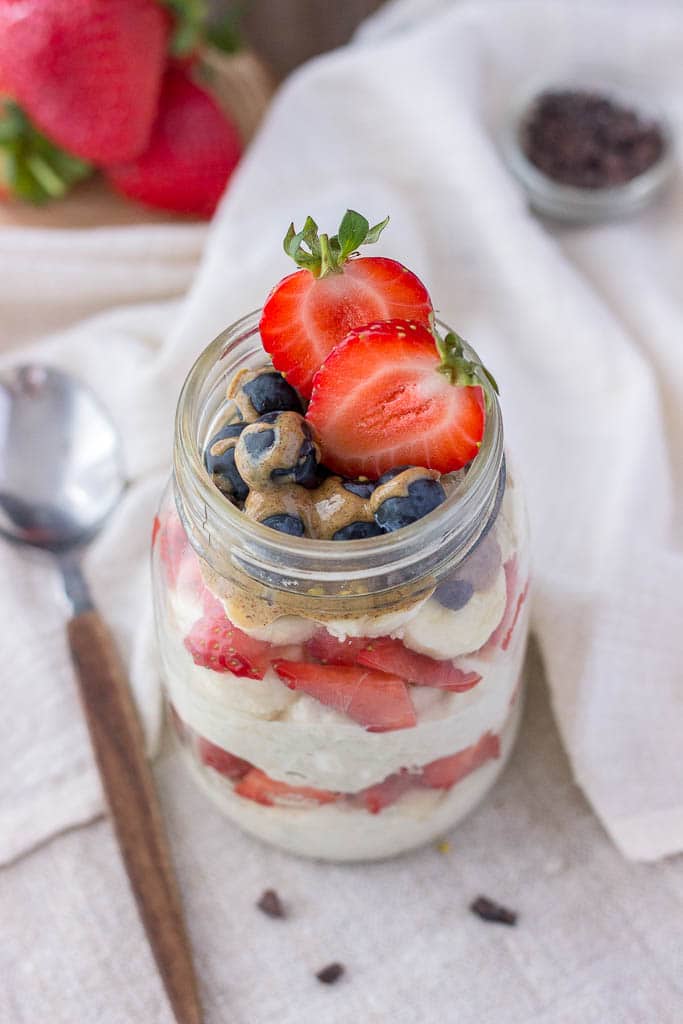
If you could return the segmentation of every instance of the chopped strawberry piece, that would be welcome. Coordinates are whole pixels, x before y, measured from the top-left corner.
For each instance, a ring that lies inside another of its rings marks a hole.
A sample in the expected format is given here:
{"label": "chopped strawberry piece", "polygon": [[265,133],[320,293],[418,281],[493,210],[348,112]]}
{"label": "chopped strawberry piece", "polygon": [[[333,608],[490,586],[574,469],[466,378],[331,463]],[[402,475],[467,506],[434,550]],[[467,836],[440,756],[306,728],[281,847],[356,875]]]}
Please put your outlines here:
{"label": "chopped strawberry piece", "polygon": [[306,693],[327,706],[346,714],[371,732],[380,732],[413,727],[418,720],[405,682],[397,676],[374,671],[363,667],[342,665],[321,665],[275,659],[272,664],[277,673],[290,689]]}
{"label": "chopped strawberry piece", "polygon": [[260,324],[260,332],[264,347],[270,354],[275,368],[287,375],[287,380],[306,397],[310,396],[314,375],[330,352],[351,330],[376,321],[402,317],[426,324],[433,307],[426,289],[416,275],[394,260],[377,257],[359,257],[346,262],[341,271],[317,278],[310,270],[304,269],[287,276],[272,290],[265,303]]}
{"label": "chopped strawberry piece", "polygon": [[169,586],[174,586],[177,580],[181,564],[188,546],[188,540],[183,526],[177,514],[173,512],[160,522],[155,516],[152,539],[153,545],[158,539],[159,547],[159,557],[163,565]]}
{"label": "chopped strawberry piece", "polygon": [[294,804],[304,801],[312,801],[321,805],[332,802],[338,799],[339,795],[335,792],[308,787],[293,786],[271,778],[259,769],[252,768],[240,780],[235,787],[235,792],[241,796],[266,806],[272,806],[278,803]]}
{"label": "chopped strawberry piece", "polygon": [[340,475],[375,477],[400,465],[416,465],[446,473],[463,467],[477,455],[484,431],[485,409],[483,393],[472,364],[459,355],[462,343],[454,334],[439,342],[443,351],[437,350],[437,341],[430,328],[420,323],[394,319],[366,325],[352,331],[331,351],[314,377],[312,397],[305,417],[315,428],[321,443],[324,463]]}
{"label": "chopped strawberry piece", "polygon": [[220,673],[230,672],[234,675],[262,679],[268,667],[273,649],[270,645],[253,639],[233,625],[228,619],[219,601],[214,598],[208,610],[193,626],[184,643],[196,664]]}
{"label": "chopped strawberry piece", "polygon": [[413,784],[416,779],[407,773],[397,773],[389,776],[381,782],[365,789],[358,794],[369,813],[376,814],[397,801]]}
{"label": "chopped strawberry piece", "polygon": [[222,775],[232,780],[237,780],[242,778],[252,769],[252,765],[247,761],[232,754],[203,737],[198,737],[197,744],[197,753],[202,763],[218,772]]}
{"label": "chopped strawberry piece", "polygon": [[517,556],[513,555],[504,565],[506,585],[506,602],[504,611],[500,622],[484,645],[476,652],[477,656],[488,656],[500,646],[504,651],[508,648],[516,622],[528,592],[529,584],[528,580],[520,595],[517,594],[519,575]]}
{"label": "chopped strawberry piece", "polygon": [[528,579],[525,585],[518,597],[511,623],[505,634],[501,646],[503,650],[507,650],[511,641],[513,633],[515,628],[524,603],[528,595],[530,584]]}
{"label": "chopped strawberry piece", "polygon": [[485,732],[477,743],[460,751],[453,755],[438,759],[424,766],[418,780],[423,785],[431,788],[448,789],[479,767],[488,760],[500,757],[500,741],[498,736],[490,732]]}
{"label": "chopped strawberry piece", "polygon": [[318,661],[336,665],[353,665],[357,663],[359,654],[375,641],[368,638],[353,638],[349,637],[344,640],[337,639],[326,630],[322,629],[317,631],[305,646],[309,655]]}
{"label": "chopped strawberry piece", "polygon": [[464,692],[472,688],[482,679],[477,672],[465,672],[453,665],[452,661],[440,661],[407,649],[400,640],[383,637],[367,642],[368,646],[357,654],[357,663],[385,672],[395,674],[414,685],[433,687],[454,692]]}

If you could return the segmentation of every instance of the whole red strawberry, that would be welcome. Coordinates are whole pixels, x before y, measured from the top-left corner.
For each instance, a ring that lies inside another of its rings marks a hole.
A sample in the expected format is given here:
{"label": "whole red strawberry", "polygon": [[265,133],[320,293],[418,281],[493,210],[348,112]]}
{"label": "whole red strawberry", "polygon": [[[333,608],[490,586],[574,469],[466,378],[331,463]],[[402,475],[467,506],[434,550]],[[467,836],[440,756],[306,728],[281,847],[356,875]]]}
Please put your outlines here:
{"label": "whole red strawberry", "polygon": [[36,127],[66,151],[92,162],[106,164],[131,158],[145,148],[155,114],[171,26],[170,12],[156,0],[0,0],[0,74],[4,91],[17,101]]}
{"label": "whole red strawberry", "polygon": [[151,206],[177,212],[210,217],[213,213],[231,174],[241,155],[242,145],[236,128],[227,118],[211,95],[192,81],[188,70],[177,66],[170,66],[164,77],[157,115],[147,148],[136,159],[108,167],[105,173],[113,187],[126,196]]}
{"label": "whole red strawberry", "polygon": [[317,225],[309,216],[302,231],[297,233],[292,223],[284,241],[285,250],[302,269],[282,279],[272,290],[265,303],[259,327],[263,344],[274,364],[305,397],[310,397],[314,375],[333,347],[353,329],[378,321],[400,318],[428,324],[432,306],[427,290],[417,276],[395,260],[379,257],[356,257],[356,250],[362,245],[376,241],[389,219],[370,227],[366,217],[348,209],[335,236],[319,234]]}

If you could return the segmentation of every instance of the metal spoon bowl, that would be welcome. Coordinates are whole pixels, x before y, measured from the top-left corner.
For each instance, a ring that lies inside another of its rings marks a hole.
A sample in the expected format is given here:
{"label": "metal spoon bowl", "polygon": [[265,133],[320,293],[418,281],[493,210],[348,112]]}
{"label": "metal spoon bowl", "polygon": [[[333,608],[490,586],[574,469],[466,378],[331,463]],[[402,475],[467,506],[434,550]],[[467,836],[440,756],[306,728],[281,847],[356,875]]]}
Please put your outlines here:
{"label": "metal spoon bowl", "polygon": [[85,544],[95,536],[121,497],[125,484],[119,437],[109,416],[90,390],[66,374],[51,368],[27,365],[7,371],[0,376],[0,532],[10,539],[60,553]]}

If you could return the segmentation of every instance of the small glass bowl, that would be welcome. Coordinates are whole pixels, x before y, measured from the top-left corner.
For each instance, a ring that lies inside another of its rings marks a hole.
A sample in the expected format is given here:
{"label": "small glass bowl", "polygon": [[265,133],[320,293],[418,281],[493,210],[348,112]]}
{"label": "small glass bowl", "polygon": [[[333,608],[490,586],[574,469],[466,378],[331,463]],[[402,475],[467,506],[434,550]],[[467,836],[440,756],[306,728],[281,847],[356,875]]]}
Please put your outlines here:
{"label": "small glass bowl", "polygon": [[[531,208],[541,215],[576,224],[596,223],[635,214],[651,203],[664,189],[671,179],[674,169],[672,128],[666,117],[647,96],[641,94],[632,86],[624,86],[621,82],[594,76],[571,75],[541,82],[519,96],[510,110],[502,135],[503,154],[511,172],[526,192]],[[529,160],[522,145],[521,134],[536,101],[543,92],[569,90],[596,92],[636,111],[643,117],[656,122],[663,137],[662,156],[649,168],[623,184],[598,188],[583,188],[560,183],[545,174]]]}

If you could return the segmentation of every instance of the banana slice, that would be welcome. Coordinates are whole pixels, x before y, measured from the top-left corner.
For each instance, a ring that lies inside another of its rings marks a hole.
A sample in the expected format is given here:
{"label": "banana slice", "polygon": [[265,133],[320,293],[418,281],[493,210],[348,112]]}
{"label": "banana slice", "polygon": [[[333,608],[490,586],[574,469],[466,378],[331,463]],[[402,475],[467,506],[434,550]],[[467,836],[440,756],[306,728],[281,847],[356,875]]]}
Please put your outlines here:
{"label": "banana slice", "polygon": [[417,616],[406,625],[403,643],[409,648],[439,660],[451,659],[475,651],[483,645],[502,619],[506,602],[506,588],[505,573],[501,567],[493,584],[486,590],[474,593],[466,605],[456,612],[444,607],[434,598],[427,601]]}

